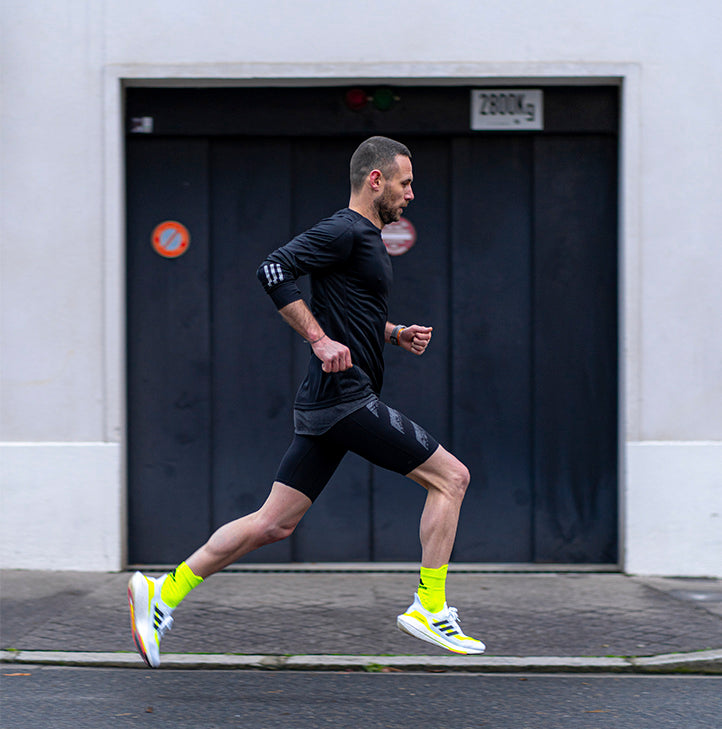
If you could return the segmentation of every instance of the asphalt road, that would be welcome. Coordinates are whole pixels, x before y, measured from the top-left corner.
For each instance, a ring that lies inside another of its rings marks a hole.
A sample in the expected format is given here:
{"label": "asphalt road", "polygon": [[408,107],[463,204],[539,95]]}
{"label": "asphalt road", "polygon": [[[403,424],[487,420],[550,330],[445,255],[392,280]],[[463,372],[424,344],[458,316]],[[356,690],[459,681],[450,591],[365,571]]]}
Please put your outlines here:
{"label": "asphalt road", "polygon": [[2,695],[1,729],[91,729],[149,727],[175,729],[210,729],[230,727],[256,729],[333,727],[337,729],[419,729],[471,729],[487,727],[495,729],[680,729],[722,729],[722,677],[611,675],[535,675],[360,673],[261,672],[251,671],[195,671],[17,666],[5,664],[0,672]]}

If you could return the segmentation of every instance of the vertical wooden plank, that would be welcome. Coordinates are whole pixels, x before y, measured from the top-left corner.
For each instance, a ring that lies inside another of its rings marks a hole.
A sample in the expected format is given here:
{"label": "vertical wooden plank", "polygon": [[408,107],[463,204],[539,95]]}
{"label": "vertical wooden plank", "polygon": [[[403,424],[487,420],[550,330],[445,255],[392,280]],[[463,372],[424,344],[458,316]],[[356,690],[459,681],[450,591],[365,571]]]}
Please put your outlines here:
{"label": "vertical wooden plank", "polygon": [[[212,142],[212,217],[213,258],[212,262],[213,392],[213,522],[215,527],[258,509],[268,495],[278,464],[292,437],[291,332],[281,319],[256,277],[257,267],[269,252],[286,241],[289,236],[291,141],[278,139],[232,140],[217,139]],[[258,562],[290,561],[293,545],[287,540],[263,548],[245,557],[243,561]]]}
{"label": "vertical wooden plank", "polygon": [[617,192],[616,137],[596,135],[536,138],[535,149],[534,375],[535,561],[613,563],[617,561],[617,225]]}
{"label": "vertical wooden plank", "polygon": [[[208,279],[209,252],[207,142],[202,140],[166,140],[130,137],[127,145],[127,307],[128,387],[129,562],[134,563],[176,563],[206,539],[210,522],[208,494],[210,403]],[[151,232],[158,223],[168,219],[180,221],[190,230],[191,241],[189,250],[177,259],[162,258],[151,248]]]}
{"label": "vertical wooden plank", "polygon": [[530,282],[531,229],[531,139],[524,136],[485,135],[455,141],[453,166],[453,253],[450,284],[452,300],[453,441],[455,453],[470,467],[472,479],[462,510],[454,557],[458,561],[508,562],[531,561],[531,522],[532,506],[530,440]]}

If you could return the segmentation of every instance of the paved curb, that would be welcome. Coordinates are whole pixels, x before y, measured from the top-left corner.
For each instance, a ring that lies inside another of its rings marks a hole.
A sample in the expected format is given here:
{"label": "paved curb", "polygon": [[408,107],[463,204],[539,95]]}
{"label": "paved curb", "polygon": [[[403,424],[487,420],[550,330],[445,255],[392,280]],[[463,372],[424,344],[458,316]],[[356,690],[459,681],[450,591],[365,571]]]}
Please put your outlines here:
{"label": "paved curb", "polygon": [[[678,672],[722,675],[722,649],[688,653],[666,654],[647,657],[598,657],[580,656],[528,657],[506,656],[389,656],[343,655],[297,655],[163,654],[162,667],[166,669],[226,669],[324,671],[353,670],[372,672],[394,671],[512,672],[572,673],[579,672],[669,673]],[[135,653],[47,651],[23,651],[0,651],[0,662],[18,664],[141,668],[146,666]]]}

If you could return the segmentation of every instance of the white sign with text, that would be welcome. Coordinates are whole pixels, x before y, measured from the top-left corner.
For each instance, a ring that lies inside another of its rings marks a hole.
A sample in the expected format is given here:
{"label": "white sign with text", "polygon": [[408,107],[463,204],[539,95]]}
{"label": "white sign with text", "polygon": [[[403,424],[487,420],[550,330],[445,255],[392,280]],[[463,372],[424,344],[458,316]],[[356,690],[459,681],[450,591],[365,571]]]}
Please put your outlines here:
{"label": "white sign with text", "polygon": [[534,90],[524,89],[493,89],[475,89],[471,91],[471,130],[494,130],[499,131],[510,130],[543,130],[543,91],[539,89]]}

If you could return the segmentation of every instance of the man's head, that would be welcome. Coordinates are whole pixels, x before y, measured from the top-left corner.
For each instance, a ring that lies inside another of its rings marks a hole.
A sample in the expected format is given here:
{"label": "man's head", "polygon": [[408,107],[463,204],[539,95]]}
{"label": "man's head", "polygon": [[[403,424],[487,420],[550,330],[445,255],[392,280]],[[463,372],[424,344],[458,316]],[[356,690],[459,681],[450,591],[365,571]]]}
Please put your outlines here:
{"label": "man's head", "polygon": [[378,136],[369,138],[359,146],[352,156],[350,166],[351,192],[351,207],[355,207],[381,227],[392,222],[398,221],[407,205],[414,197],[411,186],[413,178],[410,152],[406,146],[394,140],[385,137]]}
{"label": "man's head", "polygon": [[377,168],[387,179],[392,176],[397,166],[396,158],[400,155],[411,159],[411,154],[408,148],[401,143],[383,136],[374,136],[364,141],[356,150],[352,156],[350,164],[350,180],[352,192],[357,192],[361,189],[369,174]]}

